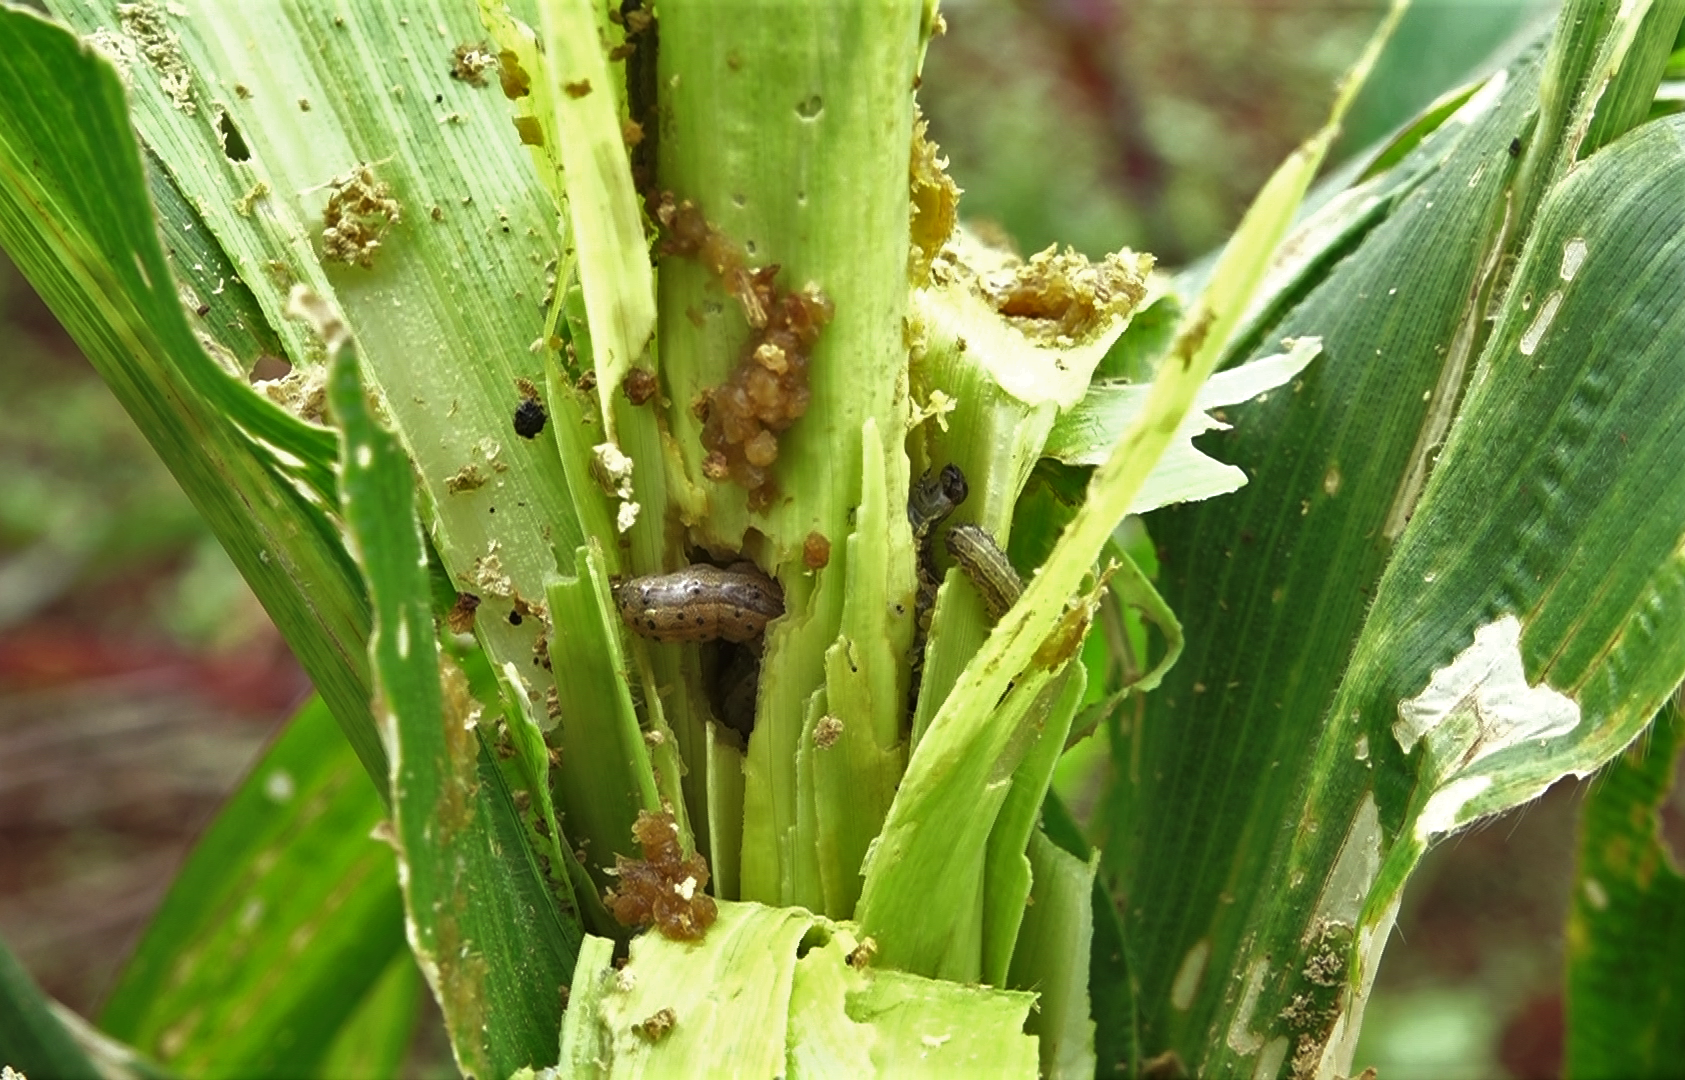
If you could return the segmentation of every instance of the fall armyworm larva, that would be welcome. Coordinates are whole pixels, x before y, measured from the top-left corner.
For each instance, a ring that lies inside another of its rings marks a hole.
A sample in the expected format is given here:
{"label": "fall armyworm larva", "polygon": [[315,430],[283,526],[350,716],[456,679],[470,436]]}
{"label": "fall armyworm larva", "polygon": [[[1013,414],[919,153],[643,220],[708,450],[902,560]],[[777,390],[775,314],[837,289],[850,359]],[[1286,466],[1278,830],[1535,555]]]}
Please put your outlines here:
{"label": "fall armyworm larva", "polygon": [[1023,592],[1022,580],[992,536],[979,525],[955,525],[946,534],[945,541],[947,549],[978,590],[991,621],[999,621]]}
{"label": "fall armyworm larva", "polygon": [[785,613],[779,586],[750,563],[738,563],[727,570],[701,563],[673,573],[636,578],[613,586],[613,596],[625,624],[639,635],[663,642],[724,640],[743,643],[761,634],[769,622]]}
{"label": "fall armyworm larva", "polygon": [[950,463],[935,473],[928,471],[912,484],[908,503],[908,514],[915,540],[922,540],[968,496],[968,484],[960,468]]}

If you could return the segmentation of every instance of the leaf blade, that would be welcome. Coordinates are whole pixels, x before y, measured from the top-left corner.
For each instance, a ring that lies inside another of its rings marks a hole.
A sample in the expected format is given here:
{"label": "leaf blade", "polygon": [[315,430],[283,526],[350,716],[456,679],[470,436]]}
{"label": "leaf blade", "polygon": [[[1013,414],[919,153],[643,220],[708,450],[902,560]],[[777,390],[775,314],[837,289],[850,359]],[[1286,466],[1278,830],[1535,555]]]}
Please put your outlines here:
{"label": "leaf blade", "polygon": [[[371,775],[382,775],[385,764],[367,707],[366,638],[369,617],[361,589],[325,519],[253,444],[238,422],[210,406],[233,379],[204,354],[186,321],[158,235],[119,80],[111,68],[63,29],[19,8],[0,10],[0,44],[9,60],[0,76],[0,241],[80,345],[207,520],[325,697]],[[250,409],[269,408],[248,393]]]}
{"label": "leaf blade", "polygon": [[184,865],[109,997],[99,1018],[105,1031],[150,1053],[161,1063],[194,1076],[313,1076],[329,1043],[387,965],[405,956],[398,889],[389,851],[369,834],[385,818],[384,805],[318,697],[302,708],[227,803]]}
{"label": "leaf blade", "polygon": [[1660,813],[1676,780],[1677,759],[1685,740],[1685,724],[1675,703],[1661,711],[1648,738],[1610,765],[1583,803],[1576,881],[1567,929],[1566,1074],[1572,1076],[1660,1077],[1668,1074],[1685,1050],[1673,1003],[1679,998],[1679,972],[1685,969],[1685,877],[1659,831]]}
{"label": "leaf blade", "polygon": [[[410,460],[395,435],[374,418],[349,349],[342,349],[332,367],[328,397],[343,430],[342,485],[347,524],[368,581],[377,616],[370,646],[380,716],[392,763],[392,806],[411,945],[445,1015],[459,1067],[476,1075],[507,1076],[523,1066],[547,1066],[555,1061],[561,1020],[561,987],[567,983],[582,934],[577,920],[564,918],[535,861],[509,791],[475,731],[481,712],[459,667],[441,657],[433,620],[425,548],[415,511]],[[327,341],[343,340],[343,328],[328,328]]]}

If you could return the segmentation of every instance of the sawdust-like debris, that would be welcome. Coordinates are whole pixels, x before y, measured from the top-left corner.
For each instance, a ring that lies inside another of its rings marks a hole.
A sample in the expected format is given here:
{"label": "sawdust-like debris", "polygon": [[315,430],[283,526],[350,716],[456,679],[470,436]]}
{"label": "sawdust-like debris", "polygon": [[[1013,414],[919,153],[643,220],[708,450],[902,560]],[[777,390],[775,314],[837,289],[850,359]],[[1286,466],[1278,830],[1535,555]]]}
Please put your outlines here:
{"label": "sawdust-like debris", "polygon": [[355,169],[330,181],[331,194],[323,213],[323,254],[327,260],[370,268],[385,234],[402,220],[401,204],[393,196],[389,185],[377,178],[372,165],[360,164]]}
{"label": "sawdust-like debris", "polygon": [[120,25],[159,77],[159,85],[175,107],[186,116],[194,116],[197,111],[192,94],[192,75],[182,50],[179,36],[167,25],[167,12],[163,6],[144,0],[138,3],[118,4],[116,10]]}

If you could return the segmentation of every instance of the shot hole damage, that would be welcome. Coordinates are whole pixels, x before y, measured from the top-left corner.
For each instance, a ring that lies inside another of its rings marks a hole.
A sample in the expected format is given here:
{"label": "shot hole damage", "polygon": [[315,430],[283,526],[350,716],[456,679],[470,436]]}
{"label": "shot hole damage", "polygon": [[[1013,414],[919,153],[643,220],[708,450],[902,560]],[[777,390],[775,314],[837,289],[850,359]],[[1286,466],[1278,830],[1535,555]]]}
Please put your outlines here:
{"label": "shot hole damage", "polygon": [[522,66],[516,53],[510,50],[501,50],[496,58],[498,68],[500,87],[506,98],[513,101],[529,95],[531,91],[531,76]]}
{"label": "shot hole damage", "polygon": [[239,130],[226,110],[218,111],[217,122],[218,138],[225,155],[231,162],[247,162],[251,156],[250,150]]}
{"label": "shot hole damage", "polygon": [[284,378],[293,371],[292,364],[286,358],[270,353],[263,353],[255,361],[248,375],[248,381],[253,383]]}

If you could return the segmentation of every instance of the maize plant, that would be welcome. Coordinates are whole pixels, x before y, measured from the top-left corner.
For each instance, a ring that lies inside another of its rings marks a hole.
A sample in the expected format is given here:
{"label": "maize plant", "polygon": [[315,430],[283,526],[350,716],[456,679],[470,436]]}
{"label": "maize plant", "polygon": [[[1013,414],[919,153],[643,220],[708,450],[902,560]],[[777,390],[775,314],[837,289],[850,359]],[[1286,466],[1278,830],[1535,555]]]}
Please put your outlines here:
{"label": "maize plant", "polygon": [[[1016,256],[973,233],[916,105],[924,52],[944,25],[933,1],[262,0],[254,3],[48,0],[52,18],[0,7],[0,242],[55,310],[204,514],[318,689],[209,829],[93,1022],[59,1009],[4,955],[0,1061],[32,1076],[331,1076],[392,1074],[429,988],[468,1076],[767,1075],[1345,1076],[1405,883],[1431,843],[1628,753],[1590,802],[1570,944],[1569,1064],[1579,1075],[1640,1075],[1677,1062],[1681,879],[1653,824],[1680,736],[1666,702],[1685,675],[1685,145],[1670,78],[1685,0],[1568,0],[1553,26],[1307,194],[1391,19],[1338,90],[1328,122],[1281,165],[1214,261],[1171,275],[1144,254]],[[1050,789],[1056,768],[1098,777],[1104,796],[1077,815]]]}

